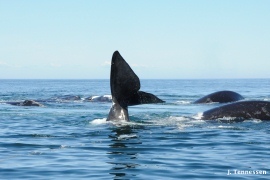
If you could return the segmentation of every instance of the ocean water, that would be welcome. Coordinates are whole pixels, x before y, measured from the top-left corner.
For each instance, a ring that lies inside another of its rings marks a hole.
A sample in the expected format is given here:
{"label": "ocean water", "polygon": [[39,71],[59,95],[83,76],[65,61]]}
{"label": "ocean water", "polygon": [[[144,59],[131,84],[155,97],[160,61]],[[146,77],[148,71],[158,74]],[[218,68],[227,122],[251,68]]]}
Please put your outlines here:
{"label": "ocean water", "polygon": [[[133,106],[129,108],[130,122],[105,122],[111,106],[111,102],[92,102],[81,100],[74,100],[65,97],[79,96],[83,99],[96,95],[110,95],[110,89],[109,80],[0,80],[0,179],[149,179],[270,179],[270,165],[269,161],[270,153],[270,122],[257,120],[247,120],[243,122],[206,121],[200,120],[202,112],[209,109],[221,105],[217,103],[209,104],[192,104],[196,99],[213,92],[221,90],[231,90],[239,93],[249,100],[270,100],[270,79],[250,79],[224,80],[141,80],[141,90],[152,93],[163,99],[167,103]],[[32,107],[12,106],[5,102],[22,101],[26,99],[40,100],[44,107]]]}

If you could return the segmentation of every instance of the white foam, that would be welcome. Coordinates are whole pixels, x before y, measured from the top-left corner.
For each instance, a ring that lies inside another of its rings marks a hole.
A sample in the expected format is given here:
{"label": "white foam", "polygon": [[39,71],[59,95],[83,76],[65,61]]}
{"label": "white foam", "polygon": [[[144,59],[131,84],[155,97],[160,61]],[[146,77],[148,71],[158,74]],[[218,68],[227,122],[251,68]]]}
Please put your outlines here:
{"label": "white foam", "polygon": [[209,129],[228,129],[235,128],[233,126],[229,125],[208,125],[210,126],[205,126]]}
{"label": "white foam", "polygon": [[188,127],[204,123],[207,123],[204,121],[200,119],[202,118],[197,118],[182,116],[172,116],[165,118],[148,120],[141,122],[121,120],[116,120],[106,121],[106,118],[98,119],[94,119],[93,121],[89,122],[90,124],[95,125],[110,124],[114,126],[120,127],[127,126],[177,126],[181,128],[181,129],[184,127]]}
{"label": "white foam", "polygon": [[120,135],[117,139],[119,140],[133,138],[138,136],[135,134],[122,134],[124,135]]}
{"label": "white foam", "polygon": [[201,112],[197,114],[192,117],[193,118],[197,120],[201,120],[203,116],[203,113]]}
{"label": "white foam", "polygon": [[127,126],[127,125],[131,126],[134,125],[138,125],[138,123],[130,121],[122,120],[117,120],[113,121],[115,120],[107,121],[107,119],[105,118],[101,118],[103,119],[94,119],[94,120],[90,122],[90,124],[95,125],[110,124],[120,127],[123,126]]}
{"label": "white foam", "polygon": [[246,120],[243,122],[250,122],[258,124],[256,123],[262,123],[263,121],[259,119],[254,119],[250,120]]}
{"label": "white foam", "polygon": [[184,122],[188,121],[188,122],[192,120],[188,117],[182,116],[177,117],[171,116],[170,116],[168,120],[171,121],[180,122]]}
{"label": "white foam", "polygon": [[131,121],[121,120],[114,120],[116,121],[112,120],[107,122],[110,123],[115,126],[119,127],[126,126],[135,126],[141,124],[136,122]]}
{"label": "white foam", "polygon": [[67,148],[71,146],[65,145],[61,145],[60,148],[61,149]]}
{"label": "white foam", "polygon": [[98,125],[105,124],[107,123],[106,118],[101,118],[103,119],[96,119],[90,122],[90,124],[94,125]]}
{"label": "white foam", "polygon": [[193,102],[189,101],[176,101],[177,104],[191,104]]}
{"label": "white foam", "polygon": [[[228,126],[224,125],[220,125],[216,127],[219,127],[217,128],[224,129],[231,129],[236,127],[233,126]],[[210,126],[209,128],[211,128]],[[213,127],[212,126],[212,128],[213,128]]]}

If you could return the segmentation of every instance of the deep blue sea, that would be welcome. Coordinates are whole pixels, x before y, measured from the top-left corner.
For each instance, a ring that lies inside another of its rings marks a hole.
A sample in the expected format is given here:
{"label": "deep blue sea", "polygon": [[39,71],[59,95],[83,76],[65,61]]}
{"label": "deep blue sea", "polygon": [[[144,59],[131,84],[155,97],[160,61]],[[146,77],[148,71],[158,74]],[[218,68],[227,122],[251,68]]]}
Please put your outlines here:
{"label": "deep blue sea", "polygon": [[[230,90],[238,92],[248,100],[270,100],[270,79],[249,79],[227,80],[141,80],[141,90],[152,93],[167,102],[163,104],[140,105],[129,107],[130,122],[105,122],[111,106],[111,102],[89,102],[82,99],[92,96],[110,95],[110,87],[109,80],[0,80],[0,179],[114,179],[220,179],[270,179],[270,122],[255,120],[247,120],[243,122],[206,121],[200,120],[201,112],[221,105],[217,103],[207,104],[192,104],[196,99],[213,92],[223,90]],[[43,107],[33,107],[13,106],[5,102],[22,101],[26,99],[30,99],[42,101]],[[75,100],[64,97],[80,96],[82,100]]]}

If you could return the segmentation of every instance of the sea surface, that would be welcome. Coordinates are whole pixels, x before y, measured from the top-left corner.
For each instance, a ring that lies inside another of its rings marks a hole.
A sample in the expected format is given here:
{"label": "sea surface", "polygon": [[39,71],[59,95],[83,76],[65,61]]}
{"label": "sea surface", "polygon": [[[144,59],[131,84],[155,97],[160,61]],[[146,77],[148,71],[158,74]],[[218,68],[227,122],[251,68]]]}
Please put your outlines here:
{"label": "sea surface", "polygon": [[[141,105],[129,107],[130,122],[105,122],[112,102],[86,101],[87,97],[110,95],[110,87],[109,80],[0,80],[0,179],[114,179],[196,179],[200,180],[209,179],[270,179],[270,122],[252,119],[241,122],[215,120],[211,121],[200,120],[202,112],[221,105],[217,103],[207,104],[193,104],[192,102],[203,96],[216,91],[225,90],[230,90],[238,92],[248,100],[261,100],[270,101],[270,79],[237,79],[205,80],[141,80],[141,90],[152,93],[167,102],[160,104]],[[7,104],[7,102],[20,102],[27,99],[37,100],[42,103],[43,107],[26,107]],[[72,99],[77,96],[82,99]]]}

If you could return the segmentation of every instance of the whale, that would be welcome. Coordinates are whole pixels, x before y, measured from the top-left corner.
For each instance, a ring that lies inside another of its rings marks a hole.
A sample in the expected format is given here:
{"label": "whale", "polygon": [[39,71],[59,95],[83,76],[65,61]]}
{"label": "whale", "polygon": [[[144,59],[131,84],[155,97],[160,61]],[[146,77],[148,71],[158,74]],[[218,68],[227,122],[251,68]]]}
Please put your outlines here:
{"label": "whale", "polygon": [[224,103],[233,102],[241,100],[245,99],[244,98],[243,96],[233,91],[218,91],[205,96],[193,102],[196,104],[203,103]]}
{"label": "whale", "polygon": [[42,104],[33,100],[26,100],[22,102],[7,102],[7,104],[18,106],[44,106]]}
{"label": "whale", "polygon": [[110,95],[103,95],[101,96],[93,96],[86,98],[86,101],[95,102],[111,102],[112,100],[112,96]]}
{"label": "whale", "polygon": [[93,96],[86,98],[82,98],[81,96],[75,95],[60,95],[62,96],[58,96],[47,99],[28,100],[14,101],[9,101],[3,102],[3,103],[16,106],[45,106],[42,104],[51,103],[63,103],[71,101],[72,102],[76,101],[85,102],[111,102],[112,100],[111,95]]}
{"label": "whale", "polygon": [[76,101],[81,100],[81,97],[77,95],[64,95],[56,97],[56,99],[66,101]]}
{"label": "whale", "polygon": [[225,118],[233,118],[239,120],[255,119],[264,120],[270,120],[270,102],[266,101],[237,101],[239,102],[235,102],[218,107],[203,112],[202,116],[202,120],[213,120]]}
{"label": "whale", "polygon": [[142,91],[140,91],[140,80],[138,76],[134,72],[129,65],[120,54],[117,50],[113,54],[111,62],[110,80],[110,84],[112,99],[112,105],[107,118],[107,121],[120,120],[129,121],[128,106],[144,104],[159,103],[165,102],[153,94]]}

